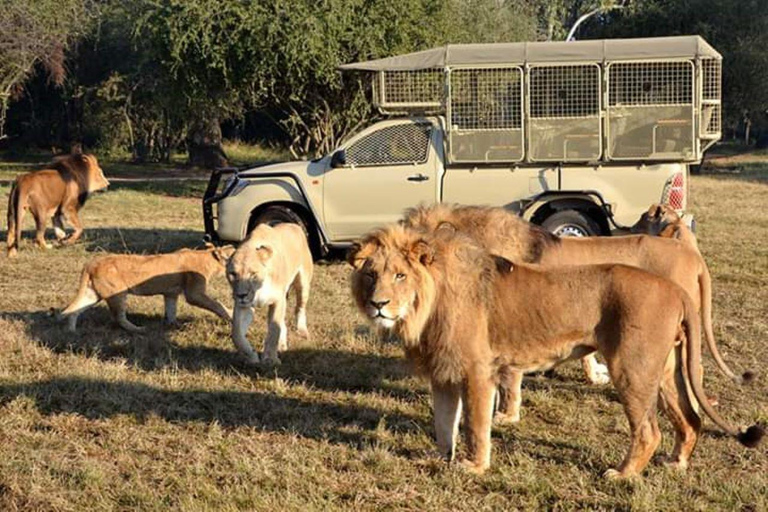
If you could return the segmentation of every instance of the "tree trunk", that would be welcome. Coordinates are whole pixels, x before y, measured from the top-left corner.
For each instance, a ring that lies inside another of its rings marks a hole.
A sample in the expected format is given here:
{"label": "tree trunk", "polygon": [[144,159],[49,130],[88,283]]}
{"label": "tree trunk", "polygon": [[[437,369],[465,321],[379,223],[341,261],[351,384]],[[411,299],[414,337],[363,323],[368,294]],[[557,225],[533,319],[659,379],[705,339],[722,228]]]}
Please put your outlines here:
{"label": "tree trunk", "polygon": [[212,169],[218,167],[224,167],[228,165],[227,158],[222,147],[222,134],[220,124],[218,118],[211,118],[198,120],[190,127],[186,143],[189,155],[189,164],[192,166]]}

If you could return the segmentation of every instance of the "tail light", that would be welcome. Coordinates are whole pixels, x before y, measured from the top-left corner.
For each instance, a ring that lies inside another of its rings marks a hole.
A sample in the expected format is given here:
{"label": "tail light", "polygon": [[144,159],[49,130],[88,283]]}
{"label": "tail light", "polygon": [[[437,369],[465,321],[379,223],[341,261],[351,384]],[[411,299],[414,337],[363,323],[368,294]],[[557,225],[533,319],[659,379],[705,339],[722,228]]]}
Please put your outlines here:
{"label": "tail light", "polygon": [[683,210],[685,205],[685,186],[683,173],[676,173],[668,179],[664,187],[662,195],[662,203],[667,205],[678,211]]}

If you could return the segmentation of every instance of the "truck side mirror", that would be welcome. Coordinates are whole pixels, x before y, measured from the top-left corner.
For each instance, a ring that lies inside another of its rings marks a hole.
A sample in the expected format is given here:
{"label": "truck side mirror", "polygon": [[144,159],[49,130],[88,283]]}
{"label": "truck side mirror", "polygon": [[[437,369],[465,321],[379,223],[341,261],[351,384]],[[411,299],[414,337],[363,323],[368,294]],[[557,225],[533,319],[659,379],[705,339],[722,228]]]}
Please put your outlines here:
{"label": "truck side mirror", "polygon": [[344,149],[339,149],[332,155],[330,164],[332,168],[338,168],[343,167],[347,165],[346,158],[346,153]]}

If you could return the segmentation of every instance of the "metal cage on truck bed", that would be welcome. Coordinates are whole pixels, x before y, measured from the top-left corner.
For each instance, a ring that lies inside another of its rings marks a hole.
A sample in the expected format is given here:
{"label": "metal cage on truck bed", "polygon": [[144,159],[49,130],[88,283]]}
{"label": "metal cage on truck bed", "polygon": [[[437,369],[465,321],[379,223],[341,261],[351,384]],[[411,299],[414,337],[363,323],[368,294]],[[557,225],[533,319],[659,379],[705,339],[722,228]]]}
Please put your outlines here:
{"label": "metal cage on truck bed", "polygon": [[722,56],[699,36],[584,41],[453,45],[378,60],[344,65],[340,69],[372,72],[374,102],[383,113],[396,114],[440,113],[447,118],[447,156],[452,163],[527,162],[700,161],[704,151],[722,137],[721,84]]}

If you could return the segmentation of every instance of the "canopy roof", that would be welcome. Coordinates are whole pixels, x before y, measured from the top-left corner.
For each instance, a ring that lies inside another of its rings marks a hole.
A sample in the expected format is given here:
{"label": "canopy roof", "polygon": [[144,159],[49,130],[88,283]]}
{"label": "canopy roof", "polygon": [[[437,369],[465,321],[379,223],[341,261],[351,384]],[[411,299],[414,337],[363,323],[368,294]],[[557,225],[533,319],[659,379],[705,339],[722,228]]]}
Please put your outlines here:
{"label": "canopy roof", "polygon": [[692,58],[701,57],[721,59],[721,55],[700,36],[675,36],[669,37],[622,39],[586,40],[566,42],[531,42],[475,44],[450,44],[445,46],[423,51],[380,59],[343,65],[338,68],[344,70],[385,71],[415,70],[466,65],[544,63],[551,62],[594,62],[624,60],[638,60],[672,58]]}

